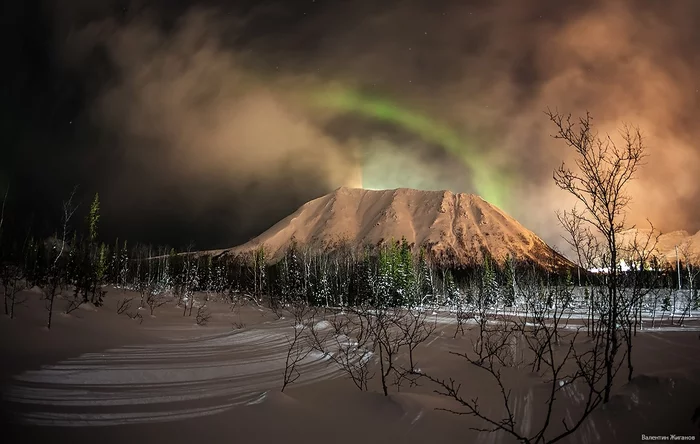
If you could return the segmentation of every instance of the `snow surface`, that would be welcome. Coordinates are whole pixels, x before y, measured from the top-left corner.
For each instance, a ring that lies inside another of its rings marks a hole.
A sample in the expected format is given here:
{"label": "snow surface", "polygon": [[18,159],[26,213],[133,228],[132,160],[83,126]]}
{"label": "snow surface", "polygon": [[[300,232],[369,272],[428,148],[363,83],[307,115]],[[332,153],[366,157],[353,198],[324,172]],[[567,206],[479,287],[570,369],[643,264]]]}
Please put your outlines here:
{"label": "snow surface", "polygon": [[[120,347],[97,353],[88,353],[15,376],[14,381],[3,393],[4,401],[32,405],[32,412],[22,415],[23,422],[38,425],[85,426],[100,426],[177,420],[219,413],[237,405],[255,403],[264,392],[279,388],[288,346],[286,332],[279,326],[181,340],[158,344]],[[294,384],[298,386],[341,376],[340,370],[335,365],[328,365],[328,357],[312,352],[298,366],[301,377]]]}

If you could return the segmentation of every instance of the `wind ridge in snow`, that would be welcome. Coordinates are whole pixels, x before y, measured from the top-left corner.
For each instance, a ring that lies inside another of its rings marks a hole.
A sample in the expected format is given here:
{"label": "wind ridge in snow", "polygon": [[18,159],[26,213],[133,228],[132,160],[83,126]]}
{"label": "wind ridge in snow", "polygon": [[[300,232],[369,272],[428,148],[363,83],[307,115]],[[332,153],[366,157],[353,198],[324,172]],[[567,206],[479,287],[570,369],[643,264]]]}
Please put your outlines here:
{"label": "wind ridge in snow", "polygon": [[[286,327],[272,327],[159,344],[121,347],[98,353],[89,353],[17,375],[3,394],[4,401],[18,405],[31,405],[31,412],[21,413],[17,418],[20,422],[32,425],[74,427],[115,425],[173,421],[220,413],[236,406],[262,402],[269,390],[279,390],[288,344]],[[342,376],[339,367],[329,364],[327,357],[311,353],[298,365],[301,376],[294,384],[298,386]]]}

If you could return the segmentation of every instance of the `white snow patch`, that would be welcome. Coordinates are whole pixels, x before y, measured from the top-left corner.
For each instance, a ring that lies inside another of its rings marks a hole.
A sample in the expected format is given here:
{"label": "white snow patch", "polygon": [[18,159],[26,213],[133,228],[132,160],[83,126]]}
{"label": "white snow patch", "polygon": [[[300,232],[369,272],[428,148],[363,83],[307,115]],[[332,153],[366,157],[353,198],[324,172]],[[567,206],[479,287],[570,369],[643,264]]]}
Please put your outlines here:
{"label": "white snow patch", "polygon": [[314,325],[314,329],[319,330],[331,328],[331,326],[332,326],[330,322],[326,320],[323,320],[318,322]]}
{"label": "white snow patch", "polygon": [[252,405],[261,404],[265,399],[268,393],[268,391],[264,391],[260,396],[253,400],[247,403],[246,405]]}
{"label": "white snow patch", "polygon": [[362,354],[360,361],[361,364],[365,364],[371,359],[374,354],[374,353],[369,351],[365,351],[364,354]]}

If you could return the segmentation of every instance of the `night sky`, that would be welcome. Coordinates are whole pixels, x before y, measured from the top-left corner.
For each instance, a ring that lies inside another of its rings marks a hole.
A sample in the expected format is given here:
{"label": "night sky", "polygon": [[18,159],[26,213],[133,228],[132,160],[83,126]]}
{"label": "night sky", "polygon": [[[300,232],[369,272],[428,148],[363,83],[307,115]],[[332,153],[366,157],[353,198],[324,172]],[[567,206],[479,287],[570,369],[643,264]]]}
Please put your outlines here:
{"label": "night sky", "polygon": [[[83,215],[96,191],[102,199],[101,237],[182,246],[193,240],[198,248],[228,247],[253,238],[305,202],[343,185],[376,188],[414,187],[507,196],[502,208],[553,244],[559,242],[554,209],[570,207],[572,201],[552,184],[552,170],[572,153],[549,137],[553,130],[543,112],[547,107],[578,114],[590,109],[600,130],[614,135],[621,121],[639,125],[646,135],[650,157],[632,188],[631,223],[642,223],[647,217],[663,230],[700,230],[700,4],[695,0],[554,1],[316,0],[295,1],[30,1],[2,2],[2,55],[0,191],[10,184],[6,219],[16,234],[30,227],[39,234],[51,234],[60,220],[60,205],[76,184]],[[382,112],[369,112],[366,103],[380,104]],[[491,178],[496,185],[486,185],[476,177]]]}

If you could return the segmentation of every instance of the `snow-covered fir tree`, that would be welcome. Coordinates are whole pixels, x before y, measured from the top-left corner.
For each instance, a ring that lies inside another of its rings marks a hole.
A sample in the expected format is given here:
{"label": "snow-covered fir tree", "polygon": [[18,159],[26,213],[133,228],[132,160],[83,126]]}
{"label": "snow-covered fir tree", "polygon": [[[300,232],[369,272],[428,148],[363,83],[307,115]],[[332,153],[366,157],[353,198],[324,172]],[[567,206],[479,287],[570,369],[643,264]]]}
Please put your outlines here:
{"label": "snow-covered fir tree", "polygon": [[175,283],[175,273],[173,265],[173,261],[176,256],[175,250],[171,249],[168,254],[163,256],[162,275],[158,285],[159,292],[171,292]]}
{"label": "snow-covered fir tree", "polygon": [[290,300],[299,300],[305,298],[303,276],[304,272],[302,263],[301,263],[296,245],[293,245],[288,252],[286,264],[287,268],[287,282],[286,280],[287,293]]}

